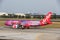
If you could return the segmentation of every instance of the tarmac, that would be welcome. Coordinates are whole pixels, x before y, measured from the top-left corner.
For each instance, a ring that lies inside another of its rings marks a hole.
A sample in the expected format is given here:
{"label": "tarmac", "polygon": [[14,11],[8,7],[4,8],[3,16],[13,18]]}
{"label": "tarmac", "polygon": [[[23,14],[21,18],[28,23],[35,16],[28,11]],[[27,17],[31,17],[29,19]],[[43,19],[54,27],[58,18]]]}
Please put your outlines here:
{"label": "tarmac", "polygon": [[7,28],[3,27],[0,27],[0,40],[60,40],[60,28],[50,28],[38,29],[39,28],[35,29],[34,28],[32,29],[15,29],[9,28],[5,27]]}

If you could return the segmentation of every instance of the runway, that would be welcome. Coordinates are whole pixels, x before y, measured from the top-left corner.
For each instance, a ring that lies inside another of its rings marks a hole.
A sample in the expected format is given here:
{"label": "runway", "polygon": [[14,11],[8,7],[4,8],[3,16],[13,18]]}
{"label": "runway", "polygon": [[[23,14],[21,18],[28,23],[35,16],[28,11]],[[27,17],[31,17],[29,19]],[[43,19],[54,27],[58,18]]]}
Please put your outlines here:
{"label": "runway", "polygon": [[0,27],[0,39],[15,40],[60,40],[60,28],[50,28],[38,29],[39,28],[35,29],[14,29],[10,28]]}

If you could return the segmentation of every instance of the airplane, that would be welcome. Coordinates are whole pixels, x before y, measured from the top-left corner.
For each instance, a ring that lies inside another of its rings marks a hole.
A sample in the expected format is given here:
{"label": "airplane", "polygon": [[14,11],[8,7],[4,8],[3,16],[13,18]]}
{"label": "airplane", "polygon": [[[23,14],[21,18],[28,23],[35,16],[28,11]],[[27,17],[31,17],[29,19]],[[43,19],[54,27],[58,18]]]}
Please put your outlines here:
{"label": "airplane", "polygon": [[36,26],[44,26],[50,24],[52,24],[51,19],[50,21],[52,14],[52,12],[48,12],[48,14],[43,18],[45,19],[39,20],[6,20],[5,25],[13,28],[17,28],[16,29],[21,27],[23,29],[28,29],[32,26],[36,27],[34,26],[38,27]]}

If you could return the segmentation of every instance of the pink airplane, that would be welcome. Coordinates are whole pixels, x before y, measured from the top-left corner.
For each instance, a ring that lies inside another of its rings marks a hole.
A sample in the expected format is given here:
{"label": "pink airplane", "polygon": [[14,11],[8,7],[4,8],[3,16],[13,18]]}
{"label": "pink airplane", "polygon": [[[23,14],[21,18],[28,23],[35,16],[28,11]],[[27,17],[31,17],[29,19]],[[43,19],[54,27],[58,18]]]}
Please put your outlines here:
{"label": "pink airplane", "polygon": [[50,19],[52,15],[52,12],[48,12],[48,13],[45,17],[44,19],[40,20],[7,20],[5,23],[5,25],[13,28],[21,28],[19,27],[24,28],[29,28],[35,26],[33,27],[44,26],[48,24],[51,24],[52,23]]}

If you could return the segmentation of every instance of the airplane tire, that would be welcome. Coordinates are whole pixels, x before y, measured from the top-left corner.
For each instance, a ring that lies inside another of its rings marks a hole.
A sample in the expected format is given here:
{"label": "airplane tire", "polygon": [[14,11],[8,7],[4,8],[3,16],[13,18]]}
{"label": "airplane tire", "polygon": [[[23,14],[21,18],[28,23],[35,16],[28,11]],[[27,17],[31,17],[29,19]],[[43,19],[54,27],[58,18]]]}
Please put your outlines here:
{"label": "airplane tire", "polygon": [[24,28],[25,30],[25,26],[21,26],[23,30]]}
{"label": "airplane tire", "polygon": [[28,27],[24,27],[27,29],[29,29],[29,25]]}
{"label": "airplane tire", "polygon": [[21,24],[21,28],[24,29],[28,29],[30,28],[22,25]]}
{"label": "airplane tire", "polygon": [[29,27],[26,28],[29,29]]}

